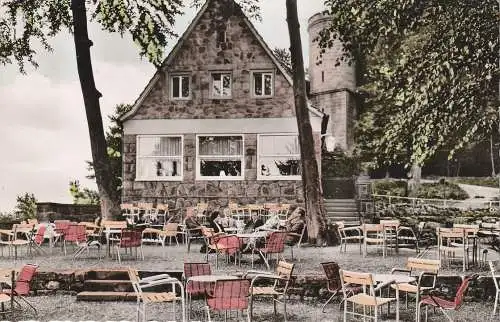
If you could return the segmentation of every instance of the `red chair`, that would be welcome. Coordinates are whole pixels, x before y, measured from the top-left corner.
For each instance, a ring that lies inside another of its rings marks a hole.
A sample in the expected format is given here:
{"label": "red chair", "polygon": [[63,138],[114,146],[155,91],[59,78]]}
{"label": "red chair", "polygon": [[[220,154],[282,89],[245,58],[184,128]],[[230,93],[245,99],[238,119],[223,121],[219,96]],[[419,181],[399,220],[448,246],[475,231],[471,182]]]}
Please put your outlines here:
{"label": "red chair", "polygon": [[[446,311],[458,311],[463,303],[465,293],[471,281],[476,279],[480,275],[475,274],[473,275],[464,277],[462,282],[458,288],[454,298],[450,300],[438,295],[437,291],[430,291],[430,295],[424,295],[419,303],[419,308],[416,313],[421,312],[421,306],[426,304],[426,320],[427,322],[428,308],[430,306],[440,309],[449,321],[453,322],[453,319],[448,315]],[[417,315],[417,321],[420,321],[420,314]]]}
{"label": "red chair", "polygon": [[144,256],[142,246],[142,232],[139,230],[123,228],[121,232],[119,243],[115,245],[115,249],[117,253],[117,257],[120,264],[121,263],[120,250],[121,248],[130,249],[132,253],[132,248],[136,248],[136,259],[137,257],[137,250],[140,249],[141,255],[141,259],[144,260]]}
{"label": "red chair", "polygon": [[[339,296],[343,296],[342,282],[340,276],[340,269],[339,265],[335,262],[323,262],[321,264],[325,273],[327,280],[327,289],[332,295],[328,299],[322,306],[322,312],[325,313],[325,307],[334,297]],[[346,287],[347,296],[350,296],[361,291],[361,288],[353,286],[354,287]],[[342,299],[341,304],[344,303]]]}
{"label": "red chair", "polygon": [[35,235],[31,237],[30,244],[30,248],[34,248],[36,250],[41,253],[46,254],[46,253],[41,247],[43,243],[45,237],[46,227],[45,225],[39,225],[39,227]]}
{"label": "red chair", "polygon": [[90,250],[90,246],[97,246],[99,253],[99,259],[100,257],[100,243],[91,240],[87,234],[85,225],[74,224],[70,224],[70,226],[66,229],[64,237],[64,244],[63,242],[64,249],[64,253],[67,254],[66,244],[73,244],[77,247],[73,254],[73,259],[75,259],[82,254],[86,250],[88,253]]}
{"label": "red chair", "polygon": [[260,254],[264,261],[268,269],[270,269],[269,260],[271,254],[276,254],[276,259],[279,260],[279,254],[284,253],[285,241],[288,234],[286,231],[275,231],[270,234],[266,241],[265,246],[261,248],[255,247],[252,250],[252,269],[254,266],[254,254],[256,251]]}
{"label": "red chair", "polygon": [[249,297],[250,281],[246,279],[234,279],[232,280],[217,280],[215,283],[215,287],[212,294],[211,293],[207,299],[207,304],[206,308],[208,321],[211,322],[210,310],[217,311],[222,311],[226,312],[232,310],[242,311],[246,310],[248,322],[250,322],[251,318],[249,312]]}
{"label": "red chair", "polygon": [[183,278],[186,283],[185,289],[187,296],[187,300],[188,320],[190,316],[191,306],[192,297],[204,296],[210,292],[213,288],[213,284],[209,283],[192,281],[187,282],[190,277],[204,275],[211,275],[211,268],[209,262],[203,262],[199,263],[184,263],[184,273]]}
{"label": "red chair", "polygon": [[207,252],[206,256],[208,261],[209,250],[214,250],[216,257],[216,270],[218,267],[218,254],[226,255],[227,262],[229,262],[229,256],[234,256],[234,261],[236,265],[239,257],[239,253],[242,246],[241,239],[234,235],[223,235],[221,236],[216,236],[211,239],[211,243],[207,244]]}
{"label": "red chair", "polygon": [[35,307],[24,298],[29,295],[31,287],[31,282],[33,278],[36,274],[37,268],[38,270],[38,265],[32,264],[25,264],[22,268],[12,289],[5,289],[0,292],[0,294],[3,294],[13,298],[14,302],[20,307],[22,306],[18,300],[19,299],[23,301],[33,310],[37,315],[37,311]]}

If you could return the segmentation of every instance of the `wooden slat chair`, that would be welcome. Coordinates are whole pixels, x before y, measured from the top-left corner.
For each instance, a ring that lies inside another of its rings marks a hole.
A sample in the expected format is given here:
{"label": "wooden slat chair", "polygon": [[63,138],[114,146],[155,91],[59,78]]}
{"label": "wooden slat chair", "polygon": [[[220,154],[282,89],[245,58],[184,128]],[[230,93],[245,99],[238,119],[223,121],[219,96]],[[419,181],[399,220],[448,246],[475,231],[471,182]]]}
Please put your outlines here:
{"label": "wooden slat chair", "polygon": [[[406,268],[393,268],[390,273],[402,273],[400,272],[408,273],[409,276],[413,276],[417,278],[414,283],[400,283],[391,285],[391,288],[395,289],[397,288],[399,292],[404,292],[406,296],[406,307],[408,307],[408,294],[414,294],[416,298],[416,309],[418,310],[419,306],[418,305],[421,295],[425,292],[435,289],[437,277],[440,267],[440,260],[416,258],[411,257],[407,259]],[[419,316],[417,311],[417,317]]]}
{"label": "wooden slat chair", "polygon": [[110,242],[118,242],[120,237],[116,236],[123,230],[121,229],[127,228],[127,222],[125,221],[118,221],[104,220],[100,223],[103,228],[105,235],[107,244],[110,244]]}
{"label": "wooden slat chair", "polygon": [[[250,320],[252,319],[253,311],[253,302],[256,297],[272,297],[273,301],[274,314],[277,315],[276,303],[283,303],[284,317],[284,321],[287,322],[286,301],[287,293],[292,282],[292,275],[294,267],[294,264],[283,261],[279,261],[276,267],[275,273],[267,271],[255,271],[251,270],[246,273],[244,277],[249,276],[253,276],[250,287]],[[269,286],[258,286],[264,280],[273,283]]]}
{"label": "wooden slat chair", "polygon": [[[370,318],[376,321],[378,320],[380,310],[382,305],[390,305],[388,304],[395,301],[397,302],[396,309],[396,321],[399,321],[399,299],[396,298],[376,296],[377,289],[374,286],[374,281],[371,273],[366,273],[340,270],[341,281],[344,294],[344,322],[347,321],[347,315],[349,314],[355,317],[363,317],[363,319]],[[362,288],[362,292],[350,296],[347,289],[354,286],[359,286]],[[356,311],[355,309],[356,305],[364,307],[362,313]],[[352,303],[352,311],[348,311],[348,304]],[[373,315],[368,315],[372,310],[373,308]],[[366,307],[370,308],[367,313]]]}
{"label": "wooden slat chair", "polygon": [[[175,321],[176,313],[176,302],[181,301],[181,310],[182,322],[187,321],[186,318],[184,288],[180,281],[166,274],[161,274],[140,279],[137,270],[129,268],[128,273],[137,298],[137,321],[148,321],[146,308],[147,304],[160,303],[172,303],[172,308],[174,319]],[[172,291],[152,292],[147,292],[146,289],[163,285],[169,285],[170,285]],[[179,295],[177,295],[176,288],[180,290]]]}
{"label": "wooden slat chair", "polygon": [[[332,295],[328,299],[322,306],[322,312],[325,313],[325,308],[330,301],[339,295],[343,295],[343,291],[342,286],[340,275],[340,269],[339,265],[335,262],[323,262],[321,264],[325,273],[327,280],[327,289]],[[349,296],[354,294],[360,291],[362,289],[359,287],[347,287],[346,290]]]}
{"label": "wooden slat chair", "polygon": [[139,202],[137,205],[138,210],[139,208],[139,213],[142,218],[144,222],[144,224],[151,224],[151,223],[156,221],[157,219],[156,209],[153,207],[153,203]]}
{"label": "wooden slat chair", "polygon": [[475,274],[473,275],[464,277],[456,292],[455,297],[451,300],[447,298],[440,294],[437,290],[431,291],[429,295],[424,295],[419,303],[419,308],[417,311],[417,321],[420,321],[420,317],[421,307],[425,305],[426,309],[425,316],[426,317],[425,321],[427,321],[428,313],[428,307],[431,306],[435,308],[439,308],[440,310],[446,317],[450,322],[453,322],[453,319],[448,315],[447,311],[458,311],[463,304],[465,294],[471,281],[475,280],[480,275]]}
{"label": "wooden slat chair", "polygon": [[206,309],[208,321],[211,322],[210,310],[217,311],[224,311],[226,317],[227,311],[247,311],[247,316],[248,322],[251,322],[251,317],[249,311],[249,298],[250,280],[244,279],[232,279],[230,280],[218,280],[215,282],[215,286],[213,290],[208,296],[206,302]]}

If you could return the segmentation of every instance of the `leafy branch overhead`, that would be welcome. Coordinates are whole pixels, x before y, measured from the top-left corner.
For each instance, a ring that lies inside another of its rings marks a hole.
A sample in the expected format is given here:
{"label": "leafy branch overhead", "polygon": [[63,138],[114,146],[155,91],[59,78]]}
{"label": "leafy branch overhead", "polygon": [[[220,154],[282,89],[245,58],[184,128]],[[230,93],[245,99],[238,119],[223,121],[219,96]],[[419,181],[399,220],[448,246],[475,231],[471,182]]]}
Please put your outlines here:
{"label": "leafy branch overhead", "polygon": [[[145,56],[151,62],[157,66],[161,65],[168,39],[178,36],[172,29],[176,17],[182,14],[183,4],[181,0],[144,0],[140,1],[120,0],[87,0],[87,9],[91,20],[99,24],[103,30],[110,32],[118,32],[123,35],[128,33],[139,48],[141,56]],[[17,62],[23,72],[26,61],[37,67],[35,57],[37,44],[41,43],[46,50],[52,50],[49,40],[63,30],[72,31],[71,0],[27,0],[23,1],[13,0],[3,2],[0,6],[0,45],[0,63],[4,64]]]}
{"label": "leafy branch overhead", "polygon": [[366,104],[358,123],[358,134],[361,149],[370,153],[376,163],[381,164],[388,160],[422,165],[440,149],[449,149],[451,155],[469,142],[491,132],[498,121],[497,111],[498,64],[499,10],[497,0],[482,1],[481,6],[472,1],[441,1],[388,0],[384,1],[326,0],[326,5],[332,17],[330,27],[321,33],[319,43],[324,48],[331,46],[336,39],[344,42],[344,54],[340,60],[346,62],[355,61],[361,72],[361,90],[367,93]]}

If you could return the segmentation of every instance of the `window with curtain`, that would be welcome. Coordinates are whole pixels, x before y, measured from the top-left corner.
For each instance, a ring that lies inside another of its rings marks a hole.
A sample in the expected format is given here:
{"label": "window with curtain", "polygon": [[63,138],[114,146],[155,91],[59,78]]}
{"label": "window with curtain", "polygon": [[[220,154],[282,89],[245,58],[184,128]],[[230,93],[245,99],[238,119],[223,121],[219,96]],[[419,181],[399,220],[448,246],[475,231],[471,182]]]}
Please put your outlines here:
{"label": "window with curtain", "polygon": [[171,93],[171,98],[174,99],[189,99],[191,95],[190,94],[190,79],[189,75],[175,75],[171,76],[171,87],[170,85]]}
{"label": "window with curtain", "polygon": [[272,135],[262,134],[258,136],[258,164],[257,175],[258,179],[267,180],[265,179],[274,180],[278,179],[291,180],[300,180],[302,171],[301,167],[299,142],[297,134],[286,134]]}
{"label": "window with curtain", "polygon": [[229,73],[212,73],[212,83],[211,96],[214,98],[230,98],[231,96],[231,74]]}
{"label": "window with curtain", "polygon": [[182,180],[183,170],[183,144],[181,136],[137,136],[137,153],[136,180],[151,180],[155,181],[162,180]]}
{"label": "window with curtain", "polygon": [[253,95],[257,97],[269,97],[273,95],[273,89],[274,85],[273,74],[271,71],[267,72],[258,72],[254,71],[252,73]]}
{"label": "window with curtain", "polygon": [[237,135],[219,136],[213,135],[197,136],[197,178],[202,179],[231,180],[236,180],[243,179],[243,167],[244,158],[243,135]]}

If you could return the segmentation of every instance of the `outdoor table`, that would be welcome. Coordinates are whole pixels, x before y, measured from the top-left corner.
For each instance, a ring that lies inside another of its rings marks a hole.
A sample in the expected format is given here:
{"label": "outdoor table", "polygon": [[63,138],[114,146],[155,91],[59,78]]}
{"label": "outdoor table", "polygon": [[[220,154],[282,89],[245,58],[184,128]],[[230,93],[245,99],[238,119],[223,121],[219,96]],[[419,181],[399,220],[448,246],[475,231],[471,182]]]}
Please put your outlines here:
{"label": "outdoor table", "polygon": [[230,275],[196,275],[198,276],[193,276],[187,279],[187,283],[186,284],[190,282],[195,282],[212,283],[217,281],[218,280],[235,279],[239,279],[239,277],[238,276]]}
{"label": "outdoor table", "polygon": [[416,281],[416,278],[412,276],[400,274],[380,273],[371,274],[374,281],[385,284],[392,283],[390,282],[397,284],[406,283],[410,283]]}

